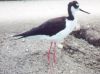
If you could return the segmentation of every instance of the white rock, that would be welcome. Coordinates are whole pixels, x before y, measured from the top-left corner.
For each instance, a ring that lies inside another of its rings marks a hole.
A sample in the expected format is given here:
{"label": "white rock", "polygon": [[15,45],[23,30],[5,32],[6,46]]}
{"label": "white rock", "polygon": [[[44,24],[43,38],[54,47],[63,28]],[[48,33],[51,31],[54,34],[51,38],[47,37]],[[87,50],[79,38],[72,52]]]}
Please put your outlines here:
{"label": "white rock", "polygon": [[57,44],[57,47],[60,49],[64,48],[63,47],[63,45],[61,44]]}
{"label": "white rock", "polygon": [[28,49],[24,50],[27,52],[30,50]]}

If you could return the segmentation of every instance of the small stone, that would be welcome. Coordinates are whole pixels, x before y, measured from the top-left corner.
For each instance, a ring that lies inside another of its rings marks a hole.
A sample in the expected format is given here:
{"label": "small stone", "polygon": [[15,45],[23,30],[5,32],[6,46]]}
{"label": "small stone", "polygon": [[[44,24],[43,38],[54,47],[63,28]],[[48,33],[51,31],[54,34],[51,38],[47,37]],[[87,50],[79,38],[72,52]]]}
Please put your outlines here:
{"label": "small stone", "polygon": [[75,71],[71,70],[70,73],[73,73]]}
{"label": "small stone", "polygon": [[22,42],[25,42],[25,39],[23,37]]}
{"label": "small stone", "polygon": [[10,36],[13,37],[12,33]]}
{"label": "small stone", "polygon": [[28,49],[24,50],[27,52],[30,50]]}
{"label": "small stone", "polygon": [[11,53],[10,49],[8,52],[9,53]]}
{"label": "small stone", "polygon": [[57,46],[60,50],[61,48],[62,50],[63,46],[62,44],[58,44]]}
{"label": "small stone", "polygon": [[9,46],[7,46],[7,49],[9,49]]}

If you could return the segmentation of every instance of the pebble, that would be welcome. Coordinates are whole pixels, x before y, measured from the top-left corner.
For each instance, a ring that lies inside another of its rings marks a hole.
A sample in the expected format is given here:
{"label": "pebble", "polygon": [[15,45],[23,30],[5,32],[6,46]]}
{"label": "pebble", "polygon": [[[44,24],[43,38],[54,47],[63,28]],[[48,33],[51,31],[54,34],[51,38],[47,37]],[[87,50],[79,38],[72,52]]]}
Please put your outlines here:
{"label": "pebble", "polygon": [[27,52],[30,50],[28,49],[24,50]]}

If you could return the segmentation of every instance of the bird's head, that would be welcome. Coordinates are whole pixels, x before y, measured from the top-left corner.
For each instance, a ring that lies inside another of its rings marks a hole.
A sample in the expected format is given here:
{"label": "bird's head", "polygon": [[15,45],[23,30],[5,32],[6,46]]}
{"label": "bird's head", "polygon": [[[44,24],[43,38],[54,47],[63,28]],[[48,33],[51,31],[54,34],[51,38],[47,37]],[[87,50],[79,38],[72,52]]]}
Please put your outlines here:
{"label": "bird's head", "polygon": [[76,1],[71,1],[73,2],[69,2],[68,7],[68,12],[73,13],[74,13],[79,10],[88,14],[90,14],[90,13],[79,8],[79,3]]}

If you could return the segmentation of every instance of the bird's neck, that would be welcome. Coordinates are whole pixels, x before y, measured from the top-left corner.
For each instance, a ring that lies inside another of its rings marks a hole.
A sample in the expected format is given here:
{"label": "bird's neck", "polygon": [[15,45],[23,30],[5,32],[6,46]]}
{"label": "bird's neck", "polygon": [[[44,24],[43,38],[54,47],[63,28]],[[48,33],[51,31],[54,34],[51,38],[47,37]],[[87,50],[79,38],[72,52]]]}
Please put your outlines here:
{"label": "bird's neck", "polygon": [[75,13],[71,11],[71,8],[68,8],[68,19],[70,20],[74,20],[75,16],[74,18]]}

